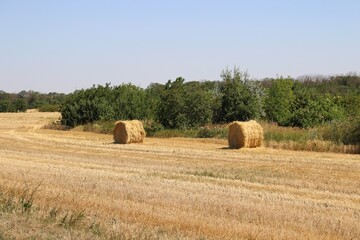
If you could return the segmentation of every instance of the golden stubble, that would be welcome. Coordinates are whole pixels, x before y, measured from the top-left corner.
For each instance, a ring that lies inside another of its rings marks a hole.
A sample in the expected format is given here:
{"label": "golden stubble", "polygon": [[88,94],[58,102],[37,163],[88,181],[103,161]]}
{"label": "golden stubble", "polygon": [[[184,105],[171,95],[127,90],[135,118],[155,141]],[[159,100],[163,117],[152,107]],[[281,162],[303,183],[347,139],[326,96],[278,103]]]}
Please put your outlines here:
{"label": "golden stubble", "polygon": [[18,113],[14,114],[0,114],[0,189],[5,192],[11,190],[20,192],[24,185],[35,186],[41,182],[35,200],[36,205],[45,212],[53,208],[60,208],[63,212],[84,210],[88,219],[96,218],[105,232],[120,233],[126,238],[235,239],[354,239],[360,238],[360,156],[356,155],[288,151],[263,148],[234,150],[228,149],[226,140],[206,139],[184,139],[180,138],[166,139],[146,138],[143,144],[118,145],[113,143],[112,136],[74,131],[59,131],[40,129],[43,125],[59,117],[58,113]]}

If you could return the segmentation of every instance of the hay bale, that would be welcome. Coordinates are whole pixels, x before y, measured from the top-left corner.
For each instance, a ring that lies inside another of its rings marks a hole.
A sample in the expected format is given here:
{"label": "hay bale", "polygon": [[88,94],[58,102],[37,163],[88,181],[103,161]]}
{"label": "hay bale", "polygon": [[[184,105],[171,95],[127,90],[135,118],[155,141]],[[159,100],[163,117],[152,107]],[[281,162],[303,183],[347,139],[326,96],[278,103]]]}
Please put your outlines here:
{"label": "hay bale", "polygon": [[264,138],[263,133],[263,129],[260,124],[253,120],[252,120],[248,122],[242,122],[238,121],[232,122],[229,126],[228,139],[229,147],[232,148],[253,148],[261,146]]}
{"label": "hay bale", "polygon": [[140,121],[136,120],[133,120],[129,121],[119,121],[115,123],[115,127],[113,132],[114,138],[114,142],[117,143],[123,144],[134,143],[142,143],[144,139],[146,134],[142,124]]}

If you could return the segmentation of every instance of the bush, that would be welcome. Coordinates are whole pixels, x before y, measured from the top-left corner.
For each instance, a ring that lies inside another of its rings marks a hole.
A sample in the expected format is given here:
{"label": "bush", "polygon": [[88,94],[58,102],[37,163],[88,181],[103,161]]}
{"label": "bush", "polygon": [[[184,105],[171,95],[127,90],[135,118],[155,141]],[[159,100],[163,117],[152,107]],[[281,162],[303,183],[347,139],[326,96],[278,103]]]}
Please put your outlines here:
{"label": "bush", "polygon": [[199,83],[191,82],[187,84],[184,83],[185,79],[179,77],[173,82],[169,80],[161,93],[157,113],[157,119],[165,128],[176,129],[187,129],[202,126],[211,122],[213,113],[212,110],[212,100],[211,93],[202,89]]}
{"label": "bush", "polygon": [[146,136],[150,136],[149,137],[153,136],[158,132],[164,130],[164,129],[163,125],[157,122],[153,121],[146,120],[148,121],[144,121],[144,129],[146,133]]}
{"label": "bush", "polygon": [[216,132],[211,130],[211,129],[207,127],[204,127],[200,128],[200,129],[198,133],[198,137],[201,138],[214,138],[216,136]]}
{"label": "bush", "polygon": [[216,114],[216,123],[237,121],[235,120],[245,121],[260,117],[263,113],[262,106],[262,99],[263,91],[261,85],[256,82],[248,80],[248,74],[239,71],[239,69],[235,67],[233,71],[227,69],[222,72],[221,76],[223,81],[220,87],[221,96],[220,99],[220,106]]}
{"label": "bush", "polygon": [[294,99],[293,88],[293,79],[285,79],[279,78],[281,79],[276,79],[271,81],[271,86],[268,93],[266,100],[266,118],[270,121],[275,122],[282,126],[286,126],[289,125],[290,120],[292,117],[291,107],[293,103]]}
{"label": "bush", "polygon": [[327,94],[323,95],[319,94],[315,89],[309,88],[297,87],[295,90],[295,100],[294,100],[291,108],[292,112],[292,117],[288,125],[295,126],[304,128],[308,128],[320,125],[329,122],[343,118],[344,112],[341,106],[337,105],[333,97]]}
{"label": "bush", "polygon": [[144,90],[130,84],[125,84],[112,88],[107,84],[104,86],[98,85],[97,87],[93,86],[92,88],[84,90],[76,91],[68,96],[67,97],[61,109],[62,119],[62,124],[71,127],[93,123],[98,121],[119,120],[145,119],[147,116],[146,95]]}
{"label": "bush", "polygon": [[213,126],[209,126],[201,127],[198,132],[197,137],[202,138],[227,138],[228,132],[227,126],[220,125],[217,125]]}
{"label": "bush", "polygon": [[324,126],[323,127],[321,131],[322,133],[322,137],[324,140],[328,140],[339,144],[352,145],[359,145],[360,143],[360,118],[348,118],[348,119],[331,123]]}
{"label": "bush", "polygon": [[59,104],[44,104],[40,106],[39,109],[40,112],[56,112],[60,110],[61,105]]}
{"label": "bush", "polygon": [[8,100],[3,100],[5,101],[0,101],[0,112],[13,112],[14,110],[14,109],[11,102]]}

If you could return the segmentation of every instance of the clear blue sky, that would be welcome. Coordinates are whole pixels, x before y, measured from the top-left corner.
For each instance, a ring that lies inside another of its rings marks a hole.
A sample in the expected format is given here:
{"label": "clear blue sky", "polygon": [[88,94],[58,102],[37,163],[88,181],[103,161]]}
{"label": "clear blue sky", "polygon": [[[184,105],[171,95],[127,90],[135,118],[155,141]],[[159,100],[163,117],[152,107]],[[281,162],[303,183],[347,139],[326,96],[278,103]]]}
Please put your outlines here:
{"label": "clear blue sky", "polygon": [[90,87],[94,84],[103,84],[110,81],[113,85],[130,82],[138,86],[145,87],[151,82],[164,83],[181,75],[187,80],[217,80],[222,70],[227,67],[231,68],[236,65],[243,71],[247,70],[251,77],[258,79],[280,75],[296,77],[307,74],[343,74],[360,71],[360,0],[186,0],[52,0],[0,0],[0,89],[9,92],[17,92],[23,90],[32,90],[46,93],[51,91],[68,93],[78,89]]}

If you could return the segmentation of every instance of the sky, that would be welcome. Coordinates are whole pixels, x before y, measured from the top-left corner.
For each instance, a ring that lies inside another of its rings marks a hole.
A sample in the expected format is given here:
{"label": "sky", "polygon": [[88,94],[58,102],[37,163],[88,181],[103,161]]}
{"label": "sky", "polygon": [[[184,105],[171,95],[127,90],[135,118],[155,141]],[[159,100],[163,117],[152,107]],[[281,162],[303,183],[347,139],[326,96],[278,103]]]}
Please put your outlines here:
{"label": "sky", "polygon": [[258,79],[290,76],[295,78],[304,75],[323,75],[346,74],[350,72],[360,73],[360,0],[354,0],[150,0],[22,0],[0,0],[0,90],[8,92],[16,92],[32,90],[44,93],[53,92],[68,93],[95,85],[109,83],[113,85],[128,83],[145,88],[151,83],[165,83],[182,75],[187,81],[210,80],[219,80],[222,69],[237,67],[242,71],[247,71],[251,78]]}

